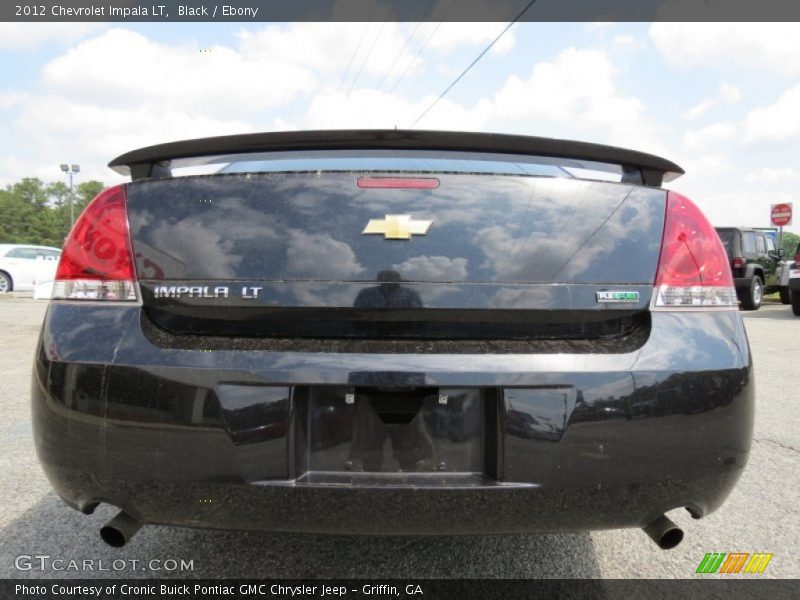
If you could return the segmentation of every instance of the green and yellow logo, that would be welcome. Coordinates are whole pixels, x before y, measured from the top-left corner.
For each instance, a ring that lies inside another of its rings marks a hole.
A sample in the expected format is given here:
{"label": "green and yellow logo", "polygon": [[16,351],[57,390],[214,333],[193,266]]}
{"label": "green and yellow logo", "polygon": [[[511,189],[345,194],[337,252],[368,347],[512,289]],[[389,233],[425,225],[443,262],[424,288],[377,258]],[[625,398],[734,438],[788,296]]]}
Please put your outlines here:
{"label": "green and yellow logo", "polygon": [[701,561],[697,568],[696,573],[707,574],[763,573],[774,555],[770,553],[707,553]]}

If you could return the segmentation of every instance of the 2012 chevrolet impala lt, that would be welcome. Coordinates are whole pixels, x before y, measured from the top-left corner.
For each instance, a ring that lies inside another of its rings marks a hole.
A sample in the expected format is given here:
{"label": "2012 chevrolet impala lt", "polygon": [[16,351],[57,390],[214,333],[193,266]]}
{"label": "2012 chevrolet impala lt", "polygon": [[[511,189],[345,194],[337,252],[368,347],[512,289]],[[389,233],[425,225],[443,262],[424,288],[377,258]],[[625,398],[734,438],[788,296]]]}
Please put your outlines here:
{"label": "2012 chevrolet impala lt", "polygon": [[111,545],[122,545],[146,523],[251,530],[381,534],[501,533],[641,527],[665,549],[680,543],[683,533],[664,513],[684,507],[697,519],[720,507],[740,476],[749,453],[754,409],[751,357],[726,254],[715,231],[691,201],[660,186],[683,171],[668,160],[631,150],[544,138],[472,133],[375,130],[253,134],[170,143],[129,152],[110,163],[133,181],[102,191],[80,216],[65,243],[35,359],[32,390],[34,431],[40,462],[66,504],[86,513],[107,502],[121,511],[100,533]]}

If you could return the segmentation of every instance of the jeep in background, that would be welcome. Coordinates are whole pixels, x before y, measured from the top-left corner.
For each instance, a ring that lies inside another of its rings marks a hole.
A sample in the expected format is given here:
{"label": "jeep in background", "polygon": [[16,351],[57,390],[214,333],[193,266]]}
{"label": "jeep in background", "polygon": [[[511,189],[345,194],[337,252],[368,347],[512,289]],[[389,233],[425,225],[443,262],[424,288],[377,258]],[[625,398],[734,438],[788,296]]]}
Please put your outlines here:
{"label": "jeep in background", "polygon": [[779,269],[782,263],[782,252],[777,249],[774,239],[762,231],[750,228],[726,227],[716,228],[726,250],[730,262],[737,295],[744,310],[756,310],[761,306],[764,294],[779,292],[781,300],[784,304],[790,303],[788,286],[780,286]]}

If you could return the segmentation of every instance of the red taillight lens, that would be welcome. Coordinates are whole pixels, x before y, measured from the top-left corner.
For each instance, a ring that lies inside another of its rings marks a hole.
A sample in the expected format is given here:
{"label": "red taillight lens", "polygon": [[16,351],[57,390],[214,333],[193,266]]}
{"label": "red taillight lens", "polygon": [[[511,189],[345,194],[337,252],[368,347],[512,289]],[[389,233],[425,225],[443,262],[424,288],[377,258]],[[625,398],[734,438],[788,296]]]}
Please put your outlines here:
{"label": "red taillight lens", "polygon": [[362,188],[393,189],[437,189],[441,183],[438,178],[419,178],[397,177],[360,177],[357,181],[357,187]]}
{"label": "red taillight lens", "polygon": [[136,301],[135,277],[127,218],[125,186],[117,186],[105,190],[93,199],[76,221],[66,240],[57,270],[53,294],[53,299],[72,299]]}
{"label": "red taillight lens", "polygon": [[732,264],[733,268],[743,268],[745,264],[744,258],[740,257],[735,257]]}
{"label": "red taillight lens", "polygon": [[737,307],[737,301],[729,262],[723,245],[717,233],[702,213],[688,198],[673,192],[668,192],[664,232],[655,285],[656,289],[655,307]]}
{"label": "red taillight lens", "polygon": [[796,254],[794,257],[794,262],[795,260],[796,267],[800,268],[800,254]]}

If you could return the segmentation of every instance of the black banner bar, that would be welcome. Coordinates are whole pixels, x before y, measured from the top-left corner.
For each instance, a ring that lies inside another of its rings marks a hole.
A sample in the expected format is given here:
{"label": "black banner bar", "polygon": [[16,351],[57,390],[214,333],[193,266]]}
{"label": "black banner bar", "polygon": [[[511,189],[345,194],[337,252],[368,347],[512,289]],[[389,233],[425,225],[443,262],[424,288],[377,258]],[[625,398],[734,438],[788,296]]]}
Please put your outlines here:
{"label": "black banner bar", "polygon": [[35,22],[73,22],[96,21],[131,22],[138,21],[161,22],[237,22],[388,21],[509,22],[530,4],[519,20],[555,22],[624,21],[741,21],[800,21],[800,3],[795,0],[535,0],[531,5],[531,0],[266,0],[227,0],[223,2],[212,0],[156,0],[150,3],[136,0],[14,0],[0,3],[0,21]]}
{"label": "black banner bar", "polygon": [[18,599],[71,600],[145,600],[149,598],[164,600],[252,600],[259,599],[282,600],[336,600],[349,599],[378,600],[485,599],[500,598],[504,600],[538,598],[571,599],[638,598],[645,597],[649,600],[700,598],[771,600],[791,597],[797,589],[798,581],[712,575],[689,580],[599,580],[585,579],[563,580],[429,580],[234,580],[107,579],[103,580],[72,579],[0,580],[0,596],[3,600]]}

